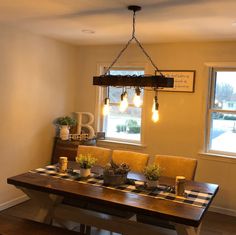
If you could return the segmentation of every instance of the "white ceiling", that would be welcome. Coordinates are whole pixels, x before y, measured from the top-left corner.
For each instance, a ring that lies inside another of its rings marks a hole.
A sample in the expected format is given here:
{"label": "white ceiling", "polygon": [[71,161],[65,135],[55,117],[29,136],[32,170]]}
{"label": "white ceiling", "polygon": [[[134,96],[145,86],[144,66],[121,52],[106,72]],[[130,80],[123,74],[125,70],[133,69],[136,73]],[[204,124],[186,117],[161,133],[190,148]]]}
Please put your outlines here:
{"label": "white ceiling", "polygon": [[205,41],[236,41],[236,0],[38,0],[0,0],[0,24],[7,26],[14,26],[64,41],[76,44],[113,44],[124,43],[131,37],[132,25],[132,12],[127,10],[127,5],[140,5],[143,11],[137,12],[136,23],[136,37],[143,43],[170,42]]}

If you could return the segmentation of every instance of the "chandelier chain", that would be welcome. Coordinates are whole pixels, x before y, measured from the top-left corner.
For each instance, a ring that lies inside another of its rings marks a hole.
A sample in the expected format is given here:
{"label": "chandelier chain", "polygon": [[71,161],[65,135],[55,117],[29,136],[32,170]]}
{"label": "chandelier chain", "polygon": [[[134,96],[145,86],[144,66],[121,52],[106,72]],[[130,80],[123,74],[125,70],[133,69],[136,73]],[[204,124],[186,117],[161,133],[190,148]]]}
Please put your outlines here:
{"label": "chandelier chain", "polygon": [[142,51],[146,56],[147,58],[155,69],[155,75],[158,71],[160,75],[164,77],[164,76],[155,64],[149,55],[145,50],[141,43],[139,41],[136,37],[135,35],[136,17],[136,12],[137,11],[133,10],[133,20],[132,31],[132,35],[131,39],[130,39],[119,53],[115,59],[107,69],[105,70],[104,75],[104,76],[107,75],[110,70],[119,59],[123,53],[128,47],[133,40],[135,40],[135,41],[138,45]]}
{"label": "chandelier chain", "polygon": [[164,76],[155,64],[149,55],[145,50],[142,45],[136,37],[134,35],[134,38],[133,38],[139,46],[144,54],[145,54],[148,59],[153,66],[156,70],[156,72],[159,72],[161,76],[163,76],[164,78]]}
{"label": "chandelier chain", "polygon": [[134,10],[133,14],[133,18],[132,31],[132,40],[135,36],[135,30],[136,20],[135,15],[136,17],[136,13]]}
{"label": "chandelier chain", "polygon": [[113,66],[118,60],[125,50],[126,50],[133,39],[134,38],[131,38],[124,47],[119,53],[118,55],[112,63],[106,70],[104,74],[105,75],[107,75],[110,70]]}

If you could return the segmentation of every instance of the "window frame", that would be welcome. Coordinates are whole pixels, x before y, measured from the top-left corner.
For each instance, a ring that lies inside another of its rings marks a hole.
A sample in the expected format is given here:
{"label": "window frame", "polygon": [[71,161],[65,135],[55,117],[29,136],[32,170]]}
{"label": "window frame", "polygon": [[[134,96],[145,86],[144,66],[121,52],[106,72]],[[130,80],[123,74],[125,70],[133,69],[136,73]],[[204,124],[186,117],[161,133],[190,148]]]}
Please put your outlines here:
{"label": "window frame", "polygon": [[[144,103],[146,99],[146,93],[144,89],[143,90],[143,104],[141,107],[141,121],[140,136],[140,140],[122,139],[121,138],[105,137],[105,141],[116,143],[127,144],[138,146],[138,145],[143,146],[144,146],[144,116],[145,118],[144,113],[145,113],[144,108],[145,107]],[[99,107],[96,112],[98,115],[97,126],[97,130],[105,132],[104,129],[104,117],[102,114],[102,109],[104,100],[106,97],[106,87],[100,87],[97,91],[97,98],[98,102],[97,103]],[[140,65],[132,65],[126,66],[128,65],[122,66],[123,65],[115,66],[111,69],[113,70],[132,70],[130,71],[136,70],[140,70],[145,72],[146,70],[146,66],[142,64],[143,65],[139,64]],[[101,74],[106,70],[107,66],[102,65],[102,67],[100,64],[99,74]],[[129,104],[129,107],[136,107],[132,104]],[[113,104],[115,103],[109,103],[111,104],[109,105]],[[118,102],[117,105],[118,107]]]}
{"label": "window frame", "polygon": [[235,71],[236,73],[236,66],[234,67],[235,66],[230,67],[226,66],[218,67],[211,67],[209,73],[210,84],[208,92],[207,112],[207,123],[206,134],[205,149],[206,153],[214,154],[218,154],[228,156],[236,156],[236,152],[223,151],[211,149],[211,140],[212,118],[212,113],[216,112],[236,115],[236,110],[232,110],[218,109],[214,108],[215,92],[216,84],[217,72],[230,71]]}

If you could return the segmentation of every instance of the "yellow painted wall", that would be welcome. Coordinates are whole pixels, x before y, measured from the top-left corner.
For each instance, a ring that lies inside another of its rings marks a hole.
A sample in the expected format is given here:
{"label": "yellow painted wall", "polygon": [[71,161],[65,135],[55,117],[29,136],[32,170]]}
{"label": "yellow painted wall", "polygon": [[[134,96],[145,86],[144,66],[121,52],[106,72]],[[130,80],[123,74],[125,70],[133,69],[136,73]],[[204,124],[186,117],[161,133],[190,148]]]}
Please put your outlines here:
{"label": "yellow painted wall", "polygon": [[[23,194],[12,186],[6,184],[6,178],[45,164],[50,160],[54,133],[52,121],[55,117],[75,111],[87,111],[95,114],[96,107],[95,98],[96,100],[95,88],[92,84],[92,76],[98,73],[99,64],[110,64],[124,45],[106,46],[87,46],[75,47],[46,38],[15,29],[0,28],[0,95],[0,131],[0,155],[1,159],[0,170],[0,205]],[[220,191],[213,204],[219,209],[223,208],[225,212],[236,213],[236,186],[235,182],[236,174],[235,160],[227,160],[223,158],[213,157],[198,154],[203,151],[203,147],[206,103],[208,86],[208,71],[205,62],[236,62],[236,42],[224,42],[220,43],[188,43],[148,45],[144,46],[160,69],[196,70],[195,93],[171,92],[159,92],[160,110],[160,123],[154,124],[151,120],[151,103],[153,96],[152,91],[146,94],[147,101],[145,105],[144,124],[145,148],[138,148],[138,151],[148,152],[151,156],[157,153],[163,154],[187,156],[197,158],[199,162],[196,180],[220,184]],[[119,65],[128,65],[147,64],[148,72],[153,71],[144,56],[137,48],[132,46],[119,61]]]}
{"label": "yellow painted wall", "polygon": [[[186,43],[145,45],[146,49],[156,64],[160,69],[183,70],[196,70],[195,89],[195,93],[171,92],[159,92],[160,116],[160,121],[155,125],[151,120],[151,107],[153,96],[152,92],[147,93],[147,101],[144,105],[146,110],[144,117],[145,125],[144,132],[146,148],[137,150],[149,153],[151,155],[158,154],[177,155],[197,158],[199,162],[197,171],[196,180],[207,182],[216,183],[220,185],[220,190],[214,202],[216,209],[224,208],[224,212],[236,214],[236,186],[235,182],[236,176],[236,169],[235,160],[228,161],[221,158],[199,155],[204,149],[204,130],[206,114],[206,106],[208,86],[208,69],[204,64],[207,62],[236,62],[236,42],[230,42],[212,43]],[[83,69],[80,72],[78,87],[84,87],[79,90],[77,97],[76,111],[87,111],[95,113],[96,107],[95,101],[96,95],[95,88],[92,84],[92,76],[98,73],[98,66],[101,64],[110,64],[111,62],[122,48],[122,45],[110,46],[86,46],[80,47],[80,58],[79,63]],[[122,58],[118,61],[118,65],[147,64],[148,62],[143,54],[134,45],[127,50]],[[150,64],[148,64],[148,71],[152,71]]]}
{"label": "yellow painted wall", "polygon": [[51,156],[54,133],[53,119],[61,115],[69,114],[75,110],[75,82],[77,78],[78,67],[77,64],[77,48],[43,37],[38,36],[22,31],[11,28],[0,28],[0,136],[0,205],[16,198],[23,194],[18,190],[6,183],[6,178],[26,171],[45,164],[49,162]]}

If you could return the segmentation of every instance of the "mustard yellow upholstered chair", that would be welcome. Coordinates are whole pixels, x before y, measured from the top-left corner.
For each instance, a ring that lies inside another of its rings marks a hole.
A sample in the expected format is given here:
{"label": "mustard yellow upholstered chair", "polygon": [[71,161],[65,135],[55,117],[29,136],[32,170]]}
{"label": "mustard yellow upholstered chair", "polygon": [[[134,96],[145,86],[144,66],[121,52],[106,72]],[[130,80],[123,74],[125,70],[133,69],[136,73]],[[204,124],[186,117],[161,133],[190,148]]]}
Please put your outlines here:
{"label": "mustard yellow upholstered chair", "polygon": [[[196,159],[178,156],[159,155],[155,155],[153,161],[153,163],[158,164],[162,168],[162,172],[161,175],[164,176],[174,178],[179,175],[180,176],[185,176],[187,180],[194,180],[197,165],[197,161]],[[158,219],[150,216],[142,215],[137,214],[136,217],[139,222],[145,223],[162,227],[170,229],[175,229],[175,228],[172,224],[165,220]]]}
{"label": "mustard yellow upholstered chair", "polygon": [[[130,166],[131,170],[137,172],[142,172],[147,163],[148,159],[148,154],[145,154],[136,152],[119,150],[113,150],[112,156],[112,160],[117,164],[126,163]],[[106,206],[93,203],[89,203],[88,205],[88,209],[91,209],[100,212],[124,218],[131,218],[134,214],[125,210],[117,208],[112,207],[108,207]]]}
{"label": "mustard yellow upholstered chair", "polygon": [[[110,162],[111,158],[112,151],[111,149],[94,146],[80,145],[79,144],[77,152],[77,156],[80,154],[89,154],[93,157],[97,159],[96,165],[99,166],[103,167],[108,163]],[[71,204],[74,206],[76,205],[77,207],[89,209],[87,208],[96,208],[96,204],[92,204],[90,205],[89,203],[76,200],[75,200],[72,198],[71,198],[66,201],[67,204]],[[90,226],[85,225],[81,224],[80,229],[83,233],[84,232],[86,228],[86,234],[89,234],[90,228],[91,230]]]}
{"label": "mustard yellow upholstered chair", "polygon": [[107,148],[105,148],[94,146],[78,145],[77,155],[82,154],[91,154],[91,156],[97,159],[96,165],[102,166],[103,167],[108,163],[110,162],[111,158],[112,150]]}
{"label": "mustard yellow upholstered chair", "polygon": [[130,151],[118,150],[113,150],[112,156],[112,160],[116,163],[120,164],[122,163],[126,163],[130,166],[131,170],[131,171],[140,172],[140,173],[143,172],[144,167],[147,165],[149,155],[147,154]]}
{"label": "mustard yellow upholstered chair", "polygon": [[169,177],[174,178],[177,176],[185,176],[187,180],[194,180],[197,165],[197,161],[196,159],[178,156],[159,155],[155,155],[154,158],[154,163],[159,164],[159,165],[162,169],[162,171],[161,175]]}

